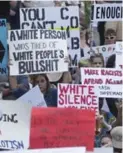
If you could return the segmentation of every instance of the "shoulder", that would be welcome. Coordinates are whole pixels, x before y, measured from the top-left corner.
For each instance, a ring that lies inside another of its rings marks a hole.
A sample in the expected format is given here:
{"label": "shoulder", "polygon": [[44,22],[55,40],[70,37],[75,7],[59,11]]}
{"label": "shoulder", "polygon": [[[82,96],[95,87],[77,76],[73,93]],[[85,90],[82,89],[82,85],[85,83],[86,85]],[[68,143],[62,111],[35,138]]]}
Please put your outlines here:
{"label": "shoulder", "polygon": [[49,88],[51,89],[49,91],[53,94],[57,93],[57,89],[53,88]]}

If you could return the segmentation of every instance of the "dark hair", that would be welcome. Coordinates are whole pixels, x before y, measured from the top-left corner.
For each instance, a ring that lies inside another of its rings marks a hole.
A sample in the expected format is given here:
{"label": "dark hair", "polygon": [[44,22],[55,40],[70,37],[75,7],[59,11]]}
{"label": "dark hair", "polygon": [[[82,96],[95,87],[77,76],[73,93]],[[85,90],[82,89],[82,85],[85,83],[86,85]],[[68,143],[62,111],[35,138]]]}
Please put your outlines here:
{"label": "dark hair", "polygon": [[36,75],[31,75],[30,78],[32,82],[33,87],[37,85],[36,83],[36,79],[40,76],[44,77],[47,83],[47,88],[46,89],[47,91],[50,87],[50,83],[48,78],[46,74],[34,74]]}
{"label": "dark hair", "polygon": [[112,34],[116,36],[116,31],[113,29],[107,29],[105,33],[105,36]]}
{"label": "dark hair", "polygon": [[103,63],[103,67],[104,65],[104,58],[102,54],[100,52],[99,54],[95,54],[90,56],[90,62],[93,63],[94,58],[101,58],[101,59]]}
{"label": "dark hair", "polygon": [[106,63],[106,68],[114,68],[115,66],[116,55],[114,54],[112,55],[108,58],[108,59]]}

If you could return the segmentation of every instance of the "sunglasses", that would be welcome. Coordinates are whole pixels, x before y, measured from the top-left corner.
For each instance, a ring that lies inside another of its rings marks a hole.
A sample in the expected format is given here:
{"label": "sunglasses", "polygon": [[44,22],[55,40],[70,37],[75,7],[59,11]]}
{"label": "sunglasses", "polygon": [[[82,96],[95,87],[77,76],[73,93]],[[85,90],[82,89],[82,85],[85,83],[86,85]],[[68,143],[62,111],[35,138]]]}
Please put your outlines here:
{"label": "sunglasses", "polygon": [[112,40],[116,37],[114,36],[112,36],[110,37],[106,37],[104,38],[108,40]]}

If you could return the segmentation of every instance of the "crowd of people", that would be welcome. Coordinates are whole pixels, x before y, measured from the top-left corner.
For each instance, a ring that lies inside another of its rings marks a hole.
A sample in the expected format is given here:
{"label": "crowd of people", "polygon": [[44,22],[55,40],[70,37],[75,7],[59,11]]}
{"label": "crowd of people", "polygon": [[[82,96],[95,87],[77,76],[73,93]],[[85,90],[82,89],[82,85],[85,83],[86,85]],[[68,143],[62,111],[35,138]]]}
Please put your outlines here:
{"label": "crowd of people", "polygon": [[[27,76],[28,75],[20,76],[6,76],[0,75],[0,88],[3,101],[4,100],[15,100],[19,98],[26,93],[31,89],[37,85],[38,85],[40,89],[44,96],[44,98],[48,107],[57,107],[58,94],[57,87],[58,83],[77,84],[81,84],[81,75],[80,70],[82,67],[105,68],[114,68],[116,60],[116,55],[114,54],[109,57],[106,62],[102,54],[101,53],[95,54],[91,53],[89,59],[85,59],[81,58],[79,61],[78,66],[73,68],[70,67],[68,72],[47,74],[38,74]],[[85,1],[78,2],[74,1],[0,1],[0,19],[3,18],[7,20],[7,26],[8,30],[20,29],[20,15],[19,10],[20,8],[43,7],[54,6],[52,7],[67,6],[78,6],[80,11],[79,10],[80,18],[80,49],[82,50],[85,48],[91,48],[97,46],[116,44],[117,41],[122,41],[122,21],[111,21],[95,23],[96,26],[90,28],[90,24],[95,24],[91,22],[87,24],[85,16],[86,16],[86,12],[84,10]],[[122,153],[122,144],[121,140],[116,140],[121,142],[116,143],[115,138],[117,135],[122,136],[122,99],[112,98],[99,98],[99,114],[96,119],[95,141],[94,144],[95,147],[114,147],[114,153]],[[100,1],[90,2],[91,5],[88,6],[91,12],[91,7],[96,3],[102,4],[107,3],[122,3],[122,1],[104,1]],[[11,64],[11,60],[9,58],[8,67],[8,71]],[[96,38],[93,37],[92,32],[96,32]],[[70,60],[68,57],[67,61],[70,65]]]}

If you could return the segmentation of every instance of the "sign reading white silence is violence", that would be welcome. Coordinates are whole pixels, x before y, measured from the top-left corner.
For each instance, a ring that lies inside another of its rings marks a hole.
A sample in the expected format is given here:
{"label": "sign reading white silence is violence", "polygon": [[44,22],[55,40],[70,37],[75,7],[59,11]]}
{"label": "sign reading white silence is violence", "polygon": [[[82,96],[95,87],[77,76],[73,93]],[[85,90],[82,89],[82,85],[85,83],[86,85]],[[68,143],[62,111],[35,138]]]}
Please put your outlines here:
{"label": "sign reading white silence is violence", "polygon": [[116,42],[116,64],[115,64],[117,69],[122,69],[123,71],[123,42]]}
{"label": "sign reading white silence is violence", "polygon": [[94,7],[93,21],[97,21],[97,22],[101,21],[105,22],[103,21],[122,21],[123,17],[123,8],[122,4],[117,4],[113,3],[115,4],[105,3],[107,4],[100,4],[102,5],[98,4],[95,4]]}
{"label": "sign reading white silence is violence", "polygon": [[[77,66],[77,61],[79,61],[80,57],[80,42],[79,23],[79,8],[76,6],[71,6],[69,7],[54,7],[32,8],[21,8],[20,11],[20,23],[21,29],[47,29],[62,30],[66,30],[67,34],[67,39],[69,51],[70,57],[71,55],[72,62],[71,66]],[[54,13],[54,17],[53,15]]]}
{"label": "sign reading white silence is violence", "polygon": [[81,68],[81,77],[82,75],[81,80],[82,84],[87,85],[92,85],[96,87],[95,89],[96,95],[98,95],[100,97],[117,98],[122,98],[123,94],[122,88],[123,82],[123,71],[112,68],[112,69],[110,68],[106,69],[108,68]]}
{"label": "sign reading white silence is violence", "polygon": [[88,110],[94,110],[97,115],[99,111],[98,108],[98,97],[96,95],[95,90],[93,85],[85,85],[69,84],[59,84],[58,87],[58,107],[65,108],[71,107],[72,108],[76,108]]}
{"label": "sign reading white silence is violence", "polygon": [[66,32],[65,31],[47,30],[43,30],[39,29],[37,30],[13,30],[9,31],[9,41],[10,57],[12,65],[10,67],[10,75],[22,75],[35,74],[44,73],[61,72],[68,71],[68,63],[65,62],[65,58],[68,57],[67,46],[66,36]]}
{"label": "sign reading white silence is violence", "polygon": [[6,149],[10,149],[14,150],[19,149],[28,149],[30,144],[29,145],[30,129],[31,111],[32,108],[31,105],[25,103],[19,102],[0,100],[0,115],[1,113],[0,120],[0,148]]}

